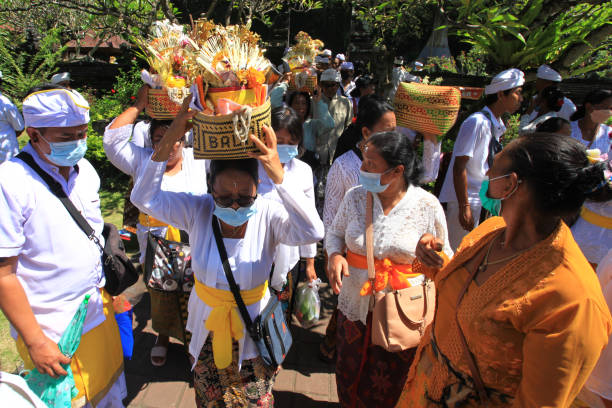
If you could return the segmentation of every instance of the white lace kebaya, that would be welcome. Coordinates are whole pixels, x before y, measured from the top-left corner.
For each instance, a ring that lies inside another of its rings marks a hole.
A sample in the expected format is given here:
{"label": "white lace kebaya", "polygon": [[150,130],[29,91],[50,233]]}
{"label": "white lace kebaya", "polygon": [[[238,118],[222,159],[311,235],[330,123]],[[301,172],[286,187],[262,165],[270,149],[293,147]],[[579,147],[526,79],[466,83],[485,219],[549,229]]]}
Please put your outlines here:
{"label": "white lace kebaya", "polygon": [[[415,250],[420,237],[425,233],[430,233],[444,242],[443,250],[450,258],[453,254],[449,244],[444,212],[437,198],[419,187],[409,186],[404,196],[396,206],[385,217],[378,195],[374,194],[373,206],[374,248],[374,256],[378,259],[387,258],[397,264],[411,264],[415,257]],[[332,225],[327,231],[325,241],[327,253],[345,253],[346,249],[365,257],[365,233],[366,190],[359,186],[349,190],[344,198]],[[360,289],[367,280],[367,270],[349,266],[349,276],[343,277],[341,290],[338,300],[338,309],[351,321],[360,321],[366,325],[369,297],[360,295]]]}

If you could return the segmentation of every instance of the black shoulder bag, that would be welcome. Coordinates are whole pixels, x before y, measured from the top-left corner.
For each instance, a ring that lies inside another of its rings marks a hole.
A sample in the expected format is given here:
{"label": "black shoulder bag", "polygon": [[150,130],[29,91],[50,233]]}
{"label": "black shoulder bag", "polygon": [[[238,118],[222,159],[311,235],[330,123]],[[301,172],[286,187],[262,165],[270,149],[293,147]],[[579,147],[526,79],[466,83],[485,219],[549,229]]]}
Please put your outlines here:
{"label": "black shoulder bag", "polygon": [[61,185],[48,174],[41,169],[39,165],[35,162],[31,155],[22,151],[16,157],[20,159],[32,168],[44,181],[48,186],[50,190],[61,202],[82,231],[98,246],[101,252],[103,270],[106,278],[105,290],[113,296],[117,296],[130,286],[134,284],[138,278],[138,273],[134,266],[126,254],[123,243],[115,226],[109,223],[105,223],[102,234],[105,239],[105,244],[103,248],[98,238],[95,236],[95,232],[71,201],[64,191]]}
{"label": "black shoulder bag", "polygon": [[230,267],[226,250],[221,234],[217,217],[213,215],[212,220],[212,227],[218,249],[222,262],[227,281],[245,325],[249,334],[255,343],[262,358],[267,365],[274,369],[282,364],[292,344],[292,337],[285,320],[281,304],[276,296],[271,296],[269,302],[259,316],[253,322],[249,314],[245,304],[241,296],[239,287],[236,283]]}

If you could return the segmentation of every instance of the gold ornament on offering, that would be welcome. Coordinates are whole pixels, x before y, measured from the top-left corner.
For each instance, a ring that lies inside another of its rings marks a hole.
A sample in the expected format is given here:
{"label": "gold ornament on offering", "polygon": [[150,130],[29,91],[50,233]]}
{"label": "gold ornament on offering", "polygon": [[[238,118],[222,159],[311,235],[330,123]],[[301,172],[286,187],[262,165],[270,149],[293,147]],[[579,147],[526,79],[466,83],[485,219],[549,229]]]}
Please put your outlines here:
{"label": "gold ornament on offering", "polygon": [[312,39],[306,32],[301,31],[295,36],[296,44],[291,47],[284,58],[284,60],[288,63],[291,70],[303,68],[307,68],[313,65],[316,56],[321,53],[324,46],[323,42],[317,39]]}

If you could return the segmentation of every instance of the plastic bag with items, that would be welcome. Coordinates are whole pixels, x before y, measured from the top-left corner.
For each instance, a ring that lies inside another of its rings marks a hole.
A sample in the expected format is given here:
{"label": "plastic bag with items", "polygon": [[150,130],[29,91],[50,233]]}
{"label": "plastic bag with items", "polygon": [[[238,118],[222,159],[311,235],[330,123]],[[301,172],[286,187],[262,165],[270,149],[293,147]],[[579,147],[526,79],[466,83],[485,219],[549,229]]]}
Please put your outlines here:
{"label": "plastic bag with items", "polygon": [[318,322],[320,315],[320,306],[321,304],[319,294],[319,288],[322,281],[318,278],[314,280],[298,289],[297,296],[297,306],[295,314],[303,328],[310,328]]}

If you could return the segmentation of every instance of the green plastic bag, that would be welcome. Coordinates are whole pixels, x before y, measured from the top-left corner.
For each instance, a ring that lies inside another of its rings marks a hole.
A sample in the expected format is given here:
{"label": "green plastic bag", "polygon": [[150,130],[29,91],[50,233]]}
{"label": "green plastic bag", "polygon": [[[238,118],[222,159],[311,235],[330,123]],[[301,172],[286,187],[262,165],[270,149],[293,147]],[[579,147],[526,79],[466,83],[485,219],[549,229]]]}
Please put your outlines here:
{"label": "green plastic bag", "polygon": [[311,282],[299,288],[297,294],[297,306],[295,314],[302,326],[302,327],[307,328],[311,327],[318,322],[320,315],[320,298],[318,293],[321,280],[317,278]]}
{"label": "green plastic bag", "polygon": [[[25,378],[29,388],[50,408],[71,408],[71,400],[78,395],[78,390],[75,385],[73,374],[71,370],[70,364],[61,366],[69,373],[65,376],[56,378],[40,373],[35,367]],[[71,358],[79,347],[83,326],[87,312],[87,304],[91,295],[86,295],[66,330],[58,343],[58,347],[61,353]]]}

